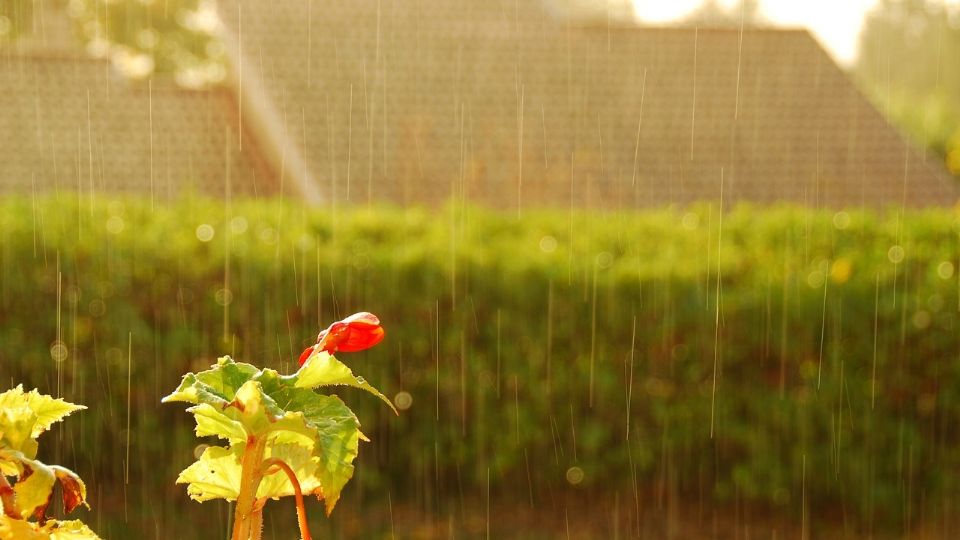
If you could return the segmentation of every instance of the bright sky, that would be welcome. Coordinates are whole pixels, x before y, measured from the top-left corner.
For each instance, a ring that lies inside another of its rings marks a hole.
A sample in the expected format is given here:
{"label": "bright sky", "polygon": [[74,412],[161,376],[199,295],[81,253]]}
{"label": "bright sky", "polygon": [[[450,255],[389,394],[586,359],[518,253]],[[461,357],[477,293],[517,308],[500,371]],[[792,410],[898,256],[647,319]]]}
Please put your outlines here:
{"label": "bright sky", "polygon": [[[759,0],[761,15],[764,19],[778,26],[807,27],[841,64],[848,65],[852,64],[856,57],[859,37],[863,24],[865,15],[877,4],[879,0]],[[632,0],[636,13],[641,20],[648,23],[665,23],[688,14],[701,4],[701,0]],[[737,4],[736,0],[719,0],[722,5],[729,7]],[[952,4],[960,2],[960,0],[947,0]]]}

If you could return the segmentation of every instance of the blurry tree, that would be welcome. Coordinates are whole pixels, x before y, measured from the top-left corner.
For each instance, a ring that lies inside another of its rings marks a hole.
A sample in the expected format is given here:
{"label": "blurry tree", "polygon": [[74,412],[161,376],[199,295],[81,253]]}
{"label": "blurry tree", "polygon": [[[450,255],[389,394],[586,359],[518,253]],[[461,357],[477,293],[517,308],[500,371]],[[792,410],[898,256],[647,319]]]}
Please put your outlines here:
{"label": "blurry tree", "polygon": [[86,42],[87,51],[93,56],[110,58],[121,71],[134,78],[143,78],[155,72],[175,74],[177,82],[186,87],[200,87],[219,82],[225,77],[222,47],[216,36],[219,21],[213,0],[70,0],[70,13]]}
{"label": "blurry tree", "polygon": [[179,84],[188,87],[202,87],[220,82],[225,76],[222,45],[216,35],[219,23],[214,0],[0,0],[0,43],[27,37],[35,27],[32,20],[38,16],[71,18],[81,44],[91,56],[108,59],[122,72],[133,79],[142,79],[157,73],[173,74]]}
{"label": "blurry tree", "polygon": [[759,6],[759,0],[740,0],[734,5],[728,8],[723,6],[718,0],[705,0],[699,7],[684,18],[682,24],[691,26],[728,28],[733,27],[739,28],[742,22],[744,26],[755,26],[763,22]]}
{"label": "blurry tree", "polygon": [[633,11],[633,3],[629,0],[541,0],[543,7],[553,16],[562,20],[568,20],[579,23],[604,23],[610,21],[632,21],[634,16]]}
{"label": "blurry tree", "polygon": [[859,56],[854,71],[867,93],[890,118],[917,141],[942,158],[953,174],[960,175],[960,72],[957,68],[960,57],[960,7],[927,0],[883,0],[867,18],[861,39]]}
{"label": "blurry tree", "polygon": [[17,38],[21,31],[29,26],[29,21],[31,20],[33,3],[28,0],[0,0],[0,45],[10,42]]}

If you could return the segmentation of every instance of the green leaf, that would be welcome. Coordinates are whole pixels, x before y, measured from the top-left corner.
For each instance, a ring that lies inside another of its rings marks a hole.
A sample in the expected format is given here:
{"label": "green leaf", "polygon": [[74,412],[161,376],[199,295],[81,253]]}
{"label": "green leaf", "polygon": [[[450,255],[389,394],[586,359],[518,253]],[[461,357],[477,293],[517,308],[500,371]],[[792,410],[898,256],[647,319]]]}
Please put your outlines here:
{"label": "green leaf", "polygon": [[220,498],[232,501],[236,500],[239,493],[242,468],[240,458],[243,452],[243,445],[236,445],[230,448],[214,446],[208,447],[198,460],[182,471],[176,480],[176,484],[188,484],[187,489],[188,494],[191,498],[200,502]]}
{"label": "green leaf", "polygon": [[[352,477],[360,439],[365,440],[355,415],[338,397],[319,394],[309,388],[331,384],[341,384],[362,388],[375,394],[389,404],[389,400],[362,380],[353,376],[348,368],[328,354],[323,359],[310,363],[296,375],[282,376],[272,369],[259,370],[247,364],[240,364],[225,356],[209,370],[185,376],[178,389],[163,401],[184,401],[197,404],[187,410],[195,416],[197,436],[216,436],[229,442],[229,447],[208,447],[200,459],[182,472],[176,482],[187,485],[188,494],[198,502],[218,498],[235,500],[239,494],[243,450],[250,437],[267,437],[265,457],[275,456],[287,462],[296,472],[304,492],[324,497],[328,514],[332,511],[345,484]],[[256,496],[273,498],[294,494],[286,475],[275,473],[264,478]]]}
{"label": "green leaf", "polygon": [[[177,484],[188,484],[187,490],[190,497],[200,502],[215,499],[236,500],[239,494],[242,474],[241,462],[244,445],[235,445],[229,448],[213,446],[206,449],[199,460],[180,473]],[[265,459],[274,458],[283,460],[295,471],[304,493],[321,493],[321,482],[315,474],[320,460],[312,455],[310,451],[298,445],[275,445],[265,450]],[[257,490],[257,498],[276,498],[293,495],[293,488],[288,479],[282,472],[264,476]]]}
{"label": "green leaf", "polygon": [[288,432],[284,438],[284,442],[295,442],[312,449],[316,434],[308,426],[301,412],[284,410],[269,396],[265,395],[260,382],[256,380],[250,380],[237,391],[233,401],[221,411],[205,403],[191,408],[187,411],[194,413],[197,423],[197,432],[199,436],[215,435],[235,443],[245,442],[249,437],[276,437],[282,432]]}
{"label": "green leaf", "polygon": [[[320,467],[317,474],[322,488],[328,515],[333,509],[344,486],[353,475],[354,468],[352,464],[358,454],[359,440],[367,440],[360,431],[358,419],[339,397],[317,394],[307,389],[282,387],[274,388],[273,394],[289,409],[302,412],[308,425],[317,431],[318,445],[313,452],[320,460]],[[269,387],[268,381],[264,382]]]}
{"label": "green leaf", "polygon": [[[320,480],[317,475],[320,459],[312,454],[311,451],[299,445],[284,445],[274,445],[268,452],[268,458],[274,458],[282,460],[296,473],[303,495],[322,495],[323,491]],[[292,496],[295,492],[286,474],[277,469],[271,474],[265,475],[258,490],[258,497],[269,497],[275,499],[285,496]]]}
{"label": "green leaf", "polygon": [[0,449],[5,448],[22,453],[31,459],[36,456],[38,445],[36,440],[32,435],[38,420],[37,415],[27,406],[0,409]]}
{"label": "green leaf", "polygon": [[[290,387],[275,377],[267,377],[264,382],[288,409],[285,417],[259,428],[259,436],[271,437],[265,455],[280,457],[296,470],[304,492],[323,495],[328,515],[333,509],[343,488],[353,475],[353,462],[358,454],[359,441],[364,438],[355,415],[338,397],[317,394],[309,390]],[[199,501],[221,498],[234,501],[239,493],[242,455],[246,438],[239,439],[228,448],[214,446],[207,448],[201,458],[182,472],[177,482],[188,484],[188,495]],[[293,490],[280,479],[271,477],[258,492],[258,496],[278,497],[292,494]],[[224,418],[210,422],[217,425],[232,421],[227,414],[245,414],[253,409],[257,399],[252,395],[244,400],[246,413],[223,411]],[[202,409],[205,414],[221,414],[202,405],[192,409]],[[259,382],[250,381],[251,388],[262,388]],[[237,395],[239,399],[248,393],[242,389]],[[229,428],[234,429],[243,422],[238,421]],[[262,411],[262,405],[255,405]]]}
{"label": "green leaf", "polygon": [[210,369],[196,374],[190,373],[184,376],[178,388],[172,393],[160,400],[165,403],[178,401],[197,404],[204,403],[222,407],[228,405],[234,398],[238,390],[248,381],[261,372],[255,366],[243,363],[237,363],[227,355],[218,359],[217,364]]}
{"label": "green leaf", "polygon": [[51,520],[42,525],[21,520],[16,520],[0,514],[0,540],[102,540],[80,521],[76,520],[65,521]]}
{"label": "green leaf", "polygon": [[395,414],[399,414],[397,410],[387,397],[361,377],[355,376],[350,368],[325,351],[319,351],[310,356],[297,373],[292,376],[296,387],[313,389],[322,386],[341,385],[355,387],[366,391],[378,397],[392,409]]}
{"label": "green leaf", "polygon": [[317,427],[320,437],[319,453],[320,465],[318,473],[328,515],[332,512],[344,486],[353,475],[354,468],[352,464],[358,453],[360,440],[363,436],[353,414],[345,404],[335,396],[318,396],[326,399],[320,400],[312,406],[308,416]]}
{"label": "green leaf", "polygon": [[21,409],[25,407],[36,415],[31,437],[36,438],[53,424],[61,420],[72,413],[87,408],[47,395],[40,394],[36,389],[27,392],[23,391],[22,384],[17,387],[0,394],[0,410],[10,410],[15,409],[21,411],[17,414],[25,414]]}
{"label": "green leaf", "polygon": [[186,410],[194,415],[196,422],[195,432],[198,437],[213,436],[228,440],[232,443],[242,443],[246,440],[247,434],[242,423],[232,419],[216,408],[207,403],[202,403]]}

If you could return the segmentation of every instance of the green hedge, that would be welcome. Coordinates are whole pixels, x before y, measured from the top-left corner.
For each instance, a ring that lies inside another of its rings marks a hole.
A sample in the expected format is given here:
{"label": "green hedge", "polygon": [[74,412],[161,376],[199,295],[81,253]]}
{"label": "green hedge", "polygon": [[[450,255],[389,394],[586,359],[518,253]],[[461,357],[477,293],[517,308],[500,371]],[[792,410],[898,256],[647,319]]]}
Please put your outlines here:
{"label": "green hedge", "polygon": [[[489,473],[492,492],[539,504],[570,491],[620,492],[628,501],[649,488],[722,503],[748,501],[795,520],[841,515],[851,527],[897,529],[949,515],[960,488],[960,214],[951,211],[870,213],[738,208],[720,215],[716,207],[636,213],[529,212],[521,217],[454,205],[443,210],[315,209],[293,204],[191,200],[153,207],[149,201],[51,197],[0,201],[0,381],[40,387],[91,407],[56,433],[58,460],[90,479],[92,499],[104,536],[188,537],[189,524],[216,514],[225,522],[226,508],[193,504],[173,481],[196,447],[188,414],[159,402],[185,371],[201,369],[221,354],[287,371],[321,326],[357,310],[375,311],[387,327],[387,341],[369,352],[341,356],[388,393],[410,392],[413,406],[397,418],[368,396],[345,391],[373,442],[362,447],[358,478],[341,504],[355,506],[387,494],[433,512],[464,495],[484,496]],[[123,521],[107,515],[126,510]]]}

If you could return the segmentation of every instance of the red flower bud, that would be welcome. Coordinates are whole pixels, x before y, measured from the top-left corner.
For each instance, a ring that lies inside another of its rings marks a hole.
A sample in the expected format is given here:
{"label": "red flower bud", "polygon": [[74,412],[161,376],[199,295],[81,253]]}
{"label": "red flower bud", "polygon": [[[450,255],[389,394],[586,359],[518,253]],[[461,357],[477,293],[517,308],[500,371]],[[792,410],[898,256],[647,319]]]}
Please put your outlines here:
{"label": "red flower bud", "polygon": [[379,319],[373,314],[366,312],[360,312],[332,324],[326,329],[320,332],[317,337],[317,344],[306,349],[301,355],[299,361],[302,366],[314,351],[324,351],[333,354],[339,351],[346,352],[354,352],[364,350],[373,346],[380,342],[384,336],[384,330],[380,325]]}

